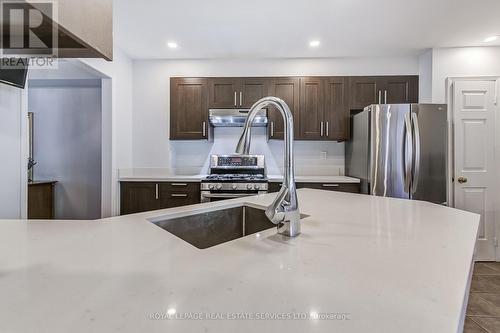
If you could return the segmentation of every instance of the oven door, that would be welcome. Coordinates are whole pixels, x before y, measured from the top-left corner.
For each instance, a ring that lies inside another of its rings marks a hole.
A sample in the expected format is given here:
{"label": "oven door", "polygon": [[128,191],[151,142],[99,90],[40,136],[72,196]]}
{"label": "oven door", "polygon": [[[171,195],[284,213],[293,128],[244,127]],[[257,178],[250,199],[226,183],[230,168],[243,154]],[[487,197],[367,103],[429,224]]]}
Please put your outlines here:
{"label": "oven door", "polygon": [[259,194],[263,194],[267,193],[266,191],[250,192],[243,193],[227,192],[222,192],[218,193],[209,191],[201,191],[201,201],[202,203],[211,202],[230,199],[246,197],[253,196]]}

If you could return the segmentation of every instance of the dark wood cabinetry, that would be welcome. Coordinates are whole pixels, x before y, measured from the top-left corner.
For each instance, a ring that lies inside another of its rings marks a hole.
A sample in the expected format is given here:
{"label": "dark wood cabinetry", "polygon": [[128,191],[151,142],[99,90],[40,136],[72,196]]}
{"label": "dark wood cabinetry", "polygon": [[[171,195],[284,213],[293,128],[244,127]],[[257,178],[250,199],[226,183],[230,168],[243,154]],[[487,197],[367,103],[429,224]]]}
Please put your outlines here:
{"label": "dark wood cabinetry", "polygon": [[350,77],[350,109],[362,109],[371,104],[388,104],[411,103],[418,103],[418,76],[380,76],[376,77]]}
{"label": "dark wood cabinetry", "polygon": [[[354,193],[360,193],[360,183],[311,183],[297,182],[296,185],[297,189],[304,188],[317,189],[335,191]],[[281,187],[281,182],[270,182],[269,185],[269,192],[274,193],[279,191]]]}
{"label": "dark wood cabinetry", "polygon": [[312,78],[300,78],[300,108],[298,120],[299,124],[299,138],[306,140],[320,140],[324,134],[324,84],[323,79],[311,77]]}
{"label": "dark wood cabinetry", "polygon": [[240,80],[239,85],[239,95],[240,107],[245,108],[249,108],[253,106],[253,104],[262,98],[268,96],[268,87],[270,80],[266,78],[245,78]]}
{"label": "dark wood cabinetry", "polygon": [[348,89],[347,79],[343,77],[336,77],[334,78],[329,78],[325,80],[325,116],[324,118],[326,123],[324,132],[326,140],[334,140],[341,141],[349,139],[348,138],[349,118]]}
{"label": "dark wood cabinetry", "polygon": [[28,219],[54,219],[55,215],[54,202],[54,190],[56,182],[49,181],[47,182],[30,182],[28,185]]}
{"label": "dark wood cabinetry", "polygon": [[257,101],[267,95],[268,85],[269,80],[264,78],[209,78],[209,108],[249,108]]}
{"label": "dark wood cabinetry", "polygon": [[[294,130],[295,138],[299,137],[298,115],[299,105],[299,78],[295,77],[283,77],[281,78],[272,78],[269,84],[269,96],[274,96],[282,99],[286,102],[294,116]],[[268,133],[270,139],[283,139],[284,135],[284,120],[280,113],[273,107],[268,108],[268,116],[269,120]]]}
{"label": "dark wood cabinetry", "polygon": [[360,193],[360,184],[352,183],[297,183],[297,189],[304,188],[316,189],[325,190],[336,191],[354,193]]}
{"label": "dark wood cabinetry", "polygon": [[348,117],[347,88],[346,79],[342,77],[314,78],[301,78],[300,91],[300,106],[299,119],[300,135],[299,139],[308,140],[331,140],[342,141],[347,139]]}
{"label": "dark wood cabinetry", "polygon": [[120,209],[121,215],[150,211],[159,209],[170,208],[200,203],[200,184],[189,182],[120,182]]}
{"label": "dark wood cabinetry", "polygon": [[170,208],[183,206],[200,203],[200,183],[172,182],[174,183],[160,183],[160,192],[161,208]]}
{"label": "dark wood cabinetry", "polygon": [[208,80],[204,78],[171,78],[170,109],[170,140],[192,140],[207,139],[208,131]]}
{"label": "dark wood cabinetry", "polygon": [[382,78],[384,91],[383,99],[383,103],[386,104],[413,103],[418,103],[418,76],[402,76],[398,77],[386,77]]}
{"label": "dark wood cabinetry", "polygon": [[[418,103],[418,76],[361,76],[357,77],[293,77],[243,78],[171,78],[170,140],[195,140],[208,139],[210,128],[208,121],[208,108],[250,108],[256,101],[266,96],[275,96],[283,99],[289,106],[294,116],[294,131],[296,140],[346,141],[349,137],[349,120],[350,110],[361,110],[372,104]],[[271,106],[268,110],[268,139],[283,139],[284,125],[282,117],[276,109]]]}
{"label": "dark wood cabinetry", "polygon": [[234,108],[238,106],[238,80],[234,78],[211,78],[208,80],[209,84],[209,108]]}
{"label": "dark wood cabinetry", "polygon": [[121,215],[150,211],[160,209],[161,205],[159,194],[159,184],[150,182],[122,182],[120,185],[120,207]]}
{"label": "dark wood cabinetry", "polygon": [[362,109],[369,105],[374,104],[378,104],[381,99],[381,92],[380,83],[377,79],[377,77],[352,77],[349,79],[350,83],[350,109]]}

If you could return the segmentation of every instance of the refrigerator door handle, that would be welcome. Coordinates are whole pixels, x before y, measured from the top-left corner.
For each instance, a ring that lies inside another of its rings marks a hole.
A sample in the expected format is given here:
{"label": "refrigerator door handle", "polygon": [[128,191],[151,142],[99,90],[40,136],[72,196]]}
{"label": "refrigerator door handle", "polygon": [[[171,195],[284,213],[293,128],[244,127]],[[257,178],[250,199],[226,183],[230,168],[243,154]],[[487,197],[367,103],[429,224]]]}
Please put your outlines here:
{"label": "refrigerator door handle", "polygon": [[406,134],[404,138],[403,148],[404,152],[402,160],[403,162],[403,172],[404,188],[405,192],[410,193],[411,182],[410,175],[412,171],[412,167],[413,151],[412,153],[413,145],[413,141],[411,121],[410,115],[408,112],[405,116],[405,132]]}
{"label": "refrigerator door handle", "polygon": [[412,184],[411,194],[413,194],[417,191],[418,183],[420,172],[421,148],[419,123],[417,114],[412,112],[412,119],[414,134],[414,142],[415,152],[414,156],[415,156],[413,167]]}

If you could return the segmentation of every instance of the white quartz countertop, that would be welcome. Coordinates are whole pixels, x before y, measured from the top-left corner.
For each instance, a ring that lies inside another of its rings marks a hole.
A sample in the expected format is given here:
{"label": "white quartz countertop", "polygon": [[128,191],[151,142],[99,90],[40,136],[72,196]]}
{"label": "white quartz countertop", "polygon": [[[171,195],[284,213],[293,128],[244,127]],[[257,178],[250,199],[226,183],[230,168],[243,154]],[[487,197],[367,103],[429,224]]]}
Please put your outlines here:
{"label": "white quartz countertop", "polygon": [[[351,177],[343,176],[295,176],[296,182],[311,183],[360,183],[360,179]],[[283,176],[279,175],[268,175],[269,182],[280,182],[283,180]]]}
{"label": "white quartz countertop", "polygon": [[[48,332],[52,333],[125,332],[367,332],[393,333],[458,332],[463,317],[479,220],[478,215],[428,203],[336,192],[302,189],[298,193],[301,212],[311,216],[302,221],[302,234],[294,239],[283,238],[272,229],[202,250],[198,249],[148,221],[160,217],[172,217],[247,204],[255,208],[263,208],[273,200],[273,194],[189,206],[93,221],[0,221],[0,332]],[[166,320],[166,311],[177,312]],[[248,320],[230,320],[246,316]]]}
{"label": "white quartz countertop", "polygon": [[[182,182],[199,182],[208,175],[175,175],[167,174],[165,175],[149,175],[151,176],[143,175],[132,175],[120,176],[120,181],[164,181],[169,182],[173,181]],[[327,176],[295,176],[297,182],[312,183],[360,183],[360,180],[356,178],[343,176]],[[284,179],[282,175],[268,175],[267,177],[270,182],[280,182]]]}

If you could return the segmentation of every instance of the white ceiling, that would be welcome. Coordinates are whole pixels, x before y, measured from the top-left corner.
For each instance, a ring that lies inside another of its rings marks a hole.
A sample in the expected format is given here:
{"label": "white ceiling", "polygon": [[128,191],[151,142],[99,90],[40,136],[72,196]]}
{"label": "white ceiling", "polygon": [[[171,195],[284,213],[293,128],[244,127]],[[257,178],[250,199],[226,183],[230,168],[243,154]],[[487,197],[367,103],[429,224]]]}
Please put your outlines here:
{"label": "white ceiling", "polygon": [[[115,0],[115,40],[120,47],[133,58],[278,58],[376,56],[415,55],[428,48],[466,46],[500,45],[500,41],[487,44],[482,40],[489,35],[500,34],[500,0],[279,0]],[[309,40],[320,39],[321,45],[316,49],[309,48]],[[176,49],[168,49],[167,41],[175,41],[180,46]]]}

